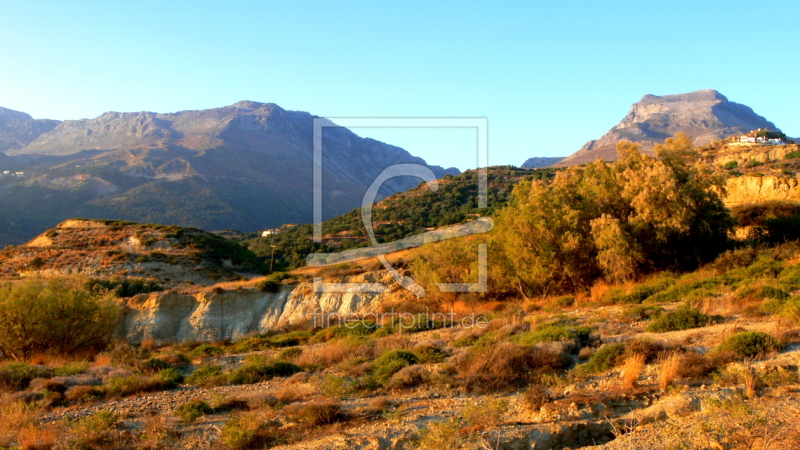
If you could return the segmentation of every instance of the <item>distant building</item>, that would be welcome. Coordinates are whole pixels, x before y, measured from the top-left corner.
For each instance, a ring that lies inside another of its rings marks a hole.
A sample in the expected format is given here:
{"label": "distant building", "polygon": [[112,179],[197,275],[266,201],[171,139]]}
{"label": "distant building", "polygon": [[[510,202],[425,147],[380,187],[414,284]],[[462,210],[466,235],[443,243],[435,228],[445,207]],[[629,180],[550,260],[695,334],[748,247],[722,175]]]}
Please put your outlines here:
{"label": "distant building", "polygon": [[269,229],[261,231],[261,235],[262,237],[266,237],[272,235],[278,234],[281,231],[278,229]]}
{"label": "distant building", "polygon": [[739,143],[765,144],[772,145],[785,145],[786,143],[783,139],[779,138],[756,137],[752,136],[744,135],[739,137]]}

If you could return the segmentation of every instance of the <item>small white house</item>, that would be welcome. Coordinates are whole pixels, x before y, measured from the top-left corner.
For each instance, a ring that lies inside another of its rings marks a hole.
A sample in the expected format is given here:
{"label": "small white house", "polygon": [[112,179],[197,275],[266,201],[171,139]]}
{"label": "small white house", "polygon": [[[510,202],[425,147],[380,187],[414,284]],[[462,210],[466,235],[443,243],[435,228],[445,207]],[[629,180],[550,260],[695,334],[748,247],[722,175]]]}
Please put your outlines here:
{"label": "small white house", "polygon": [[746,136],[740,136],[740,142],[743,143],[756,143],[756,138],[754,137],[744,135]]}
{"label": "small white house", "polygon": [[261,237],[266,237],[272,235],[278,234],[281,231],[278,229],[266,229],[268,230],[263,230],[261,234],[263,236]]}

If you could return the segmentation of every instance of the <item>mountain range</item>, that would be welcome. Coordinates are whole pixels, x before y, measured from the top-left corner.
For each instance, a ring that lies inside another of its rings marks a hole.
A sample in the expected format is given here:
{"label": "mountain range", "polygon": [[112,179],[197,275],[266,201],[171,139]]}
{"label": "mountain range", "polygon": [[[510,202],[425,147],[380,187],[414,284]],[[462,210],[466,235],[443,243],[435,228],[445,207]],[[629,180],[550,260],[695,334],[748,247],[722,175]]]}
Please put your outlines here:
{"label": "mountain range", "polygon": [[[148,112],[125,113],[109,112],[93,119],[60,121],[32,119],[28,114],[0,108],[0,245],[18,244],[71,217],[102,218],[189,226],[212,230],[233,229],[252,231],[288,223],[311,223],[313,199],[313,114],[285,110],[274,104],[243,101],[227,107],[163,114]],[[415,163],[429,166],[438,177],[460,172],[431,165],[401,148],[359,136],[344,128],[325,128],[323,143],[323,217],[333,217],[358,207],[368,186],[382,170],[392,164]],[[421,181],[414,178],[395,178],[384,184],[382,197],[412,188]]]}
{"label": "mountain range", "polygon": [[695,146],[701,146],[713,141],[749,132],[761,128],[768,128],[774,131],[779,131],[774,124],[756,113],[748,106],[729,101],[725,96],[714,90],[703,90],[683,94],[659,96],[646,95],[638,102],[634,104],[622,121],[603,136],[596,140],[589,141],[580,150],[554,165],[560,167],[588,163],[598,158],[605,160],[616,160],[616,143],[625,140],[639,143],[643,151],[650,152],[656,143],[663,143],[665,139],[681,132],[692,136]]}

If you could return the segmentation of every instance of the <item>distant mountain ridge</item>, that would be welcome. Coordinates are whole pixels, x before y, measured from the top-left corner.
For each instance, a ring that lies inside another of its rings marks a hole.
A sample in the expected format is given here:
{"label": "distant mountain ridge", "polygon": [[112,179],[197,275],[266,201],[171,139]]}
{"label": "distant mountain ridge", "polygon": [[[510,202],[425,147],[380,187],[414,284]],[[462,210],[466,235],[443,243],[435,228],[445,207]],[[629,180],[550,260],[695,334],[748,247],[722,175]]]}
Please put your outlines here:
{"label": "distant mountain ridge", "polygon": [[531,169],[548,167],[561,161],[565,158],[563,157],[533,157],[528,159],[522,164],[521,168]]}
{"label": "distant mountain ridge", "polygon": [[690,135],[698,146],[734,135],[746,133],[754,129],[767,128],[778,131],[774,124],[756,113],[748,106],[729,101],[725,96],[714,90],[703,90],[684,94],[659,96],[646,95],[638,102],[634,104],[625,118],[602,137],[588,142],[578,151],[557,164],[557,166],[565,166],[588,163],[597,159],[616,160],[616,143],[627,140],[639,143],[645,152],[650,152],[654,145],[680,132]]}
{"label": "distant mountain ridge", "polygon": [[0,153],[21,148],[38,138],[40,135],[49,131],[56,127],[60,122],[56,120],[35,120],[28,114],[0,107]]}
{"label": "distant mountain ridge", "polygon": [[[7,167],[26,171],[23,177],[0,176],[0,235],[17,236],[14,241],[31,237],[68,218],[77,216],[170,224],[213,230],[233,228],[248,231],[291,223],[309,223],[312,219],[312,136],[314,116],[306,112],[287,111],[274,104],[243,101],[226,107],[164,114],[149,112],[124,113],[110,112],[93,119],[58,121],[34,121],[26,114],[8,110],[3,135],[6,155],[0,154],[0,171]],[[361,138],[345,128],[327,128],[323,140],[323,215],[330,218],[358,207],[367,188],[381,171],[392,164],[413,163],[429,166],[438,177],[461,172],[432,165],[400,148],[371,139]],[[415,187],[421,180],[406,177],[388,180],[381,192],[383,196]]]}

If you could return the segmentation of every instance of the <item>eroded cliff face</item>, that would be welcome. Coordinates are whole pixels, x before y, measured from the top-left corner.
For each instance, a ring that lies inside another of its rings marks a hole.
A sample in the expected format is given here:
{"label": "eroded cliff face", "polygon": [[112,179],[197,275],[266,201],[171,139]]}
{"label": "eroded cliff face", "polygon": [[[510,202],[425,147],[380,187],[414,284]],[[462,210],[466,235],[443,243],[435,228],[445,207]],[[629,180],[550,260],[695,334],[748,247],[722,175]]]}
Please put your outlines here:
{"label": "eroded cliff face", "polygon": [[760,177],[752,176],[733,177],[727,180],[726,189],[727,193],[724,199],[726,206],[731,207],[748,204],[759,203],[778,200],[787,201],[800,201],[800,181],[796,178],[787,178],[772,176],[766,176]]}
{"label": "eroded cliff face", "polygon": [[390,290],[383,293],[331,292],[315,293],[311,283],[284,286],[276,293],[262,292],[255,289],[230,290],[217,293],[212,291],[181,294],[170,292],[162,292],[134,297],[128,301],[124,322],[124,335],[130,343],[140,343],[145,339],[153,339],[156,343],[198,341],[208,342],[226,339],[235,340],[251,333],[260,333],[290,325],[317,321],[321,325],[330,314],[337,314],[342,317],[348,314],[363,314],[379,311],[384,303],[397,300],[407,293],[392,287],[391,277],[385,270],[356,276],[339,282],[368,283],[384,283]]}

